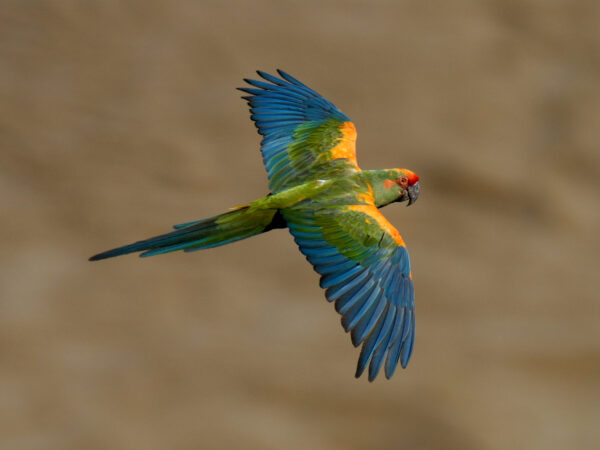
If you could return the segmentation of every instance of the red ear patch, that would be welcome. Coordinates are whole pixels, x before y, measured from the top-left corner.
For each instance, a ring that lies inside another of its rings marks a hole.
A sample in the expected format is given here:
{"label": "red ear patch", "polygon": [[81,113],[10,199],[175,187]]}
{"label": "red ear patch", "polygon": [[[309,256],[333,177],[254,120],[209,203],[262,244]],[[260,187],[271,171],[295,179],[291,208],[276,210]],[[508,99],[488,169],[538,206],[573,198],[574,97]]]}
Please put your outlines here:
{"label": "red ear patch", "polygon": [[396,182],[392,180],[388,179],[386,179],[383,184],[384,186],[384,188],[389,189],[397,184],[396,183]]}

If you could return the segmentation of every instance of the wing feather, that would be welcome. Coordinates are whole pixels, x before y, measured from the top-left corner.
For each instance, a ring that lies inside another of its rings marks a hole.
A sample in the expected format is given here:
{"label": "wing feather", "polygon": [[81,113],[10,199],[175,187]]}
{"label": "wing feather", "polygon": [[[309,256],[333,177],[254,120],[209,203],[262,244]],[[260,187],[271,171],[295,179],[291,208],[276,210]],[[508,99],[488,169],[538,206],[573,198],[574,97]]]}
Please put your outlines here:
{"label": "wing feather", "polygon": [[316,92],[293,77],[282,71],[278,71],[280,78],[258,70],[258,74],[263,80],[244,79],[251,87],[238,88],[249,95],[243,97],[250,106],[251,118],[262,136],[261,149],[264,163],[268,173],[269,187],[274,194],[299,184],[321,178],[330,173],[342,174],[359,171],[356,161],[356,130],[350,119],[333,104]]}
{"label": "wing feather", "polygon": [[[301,251],[321,276],[320,285],[326,289],[326,297],[340,314],[344,330],[351,333],[352,341],[355,346],[362,345],[356,373],[357,378],[369,367],[368,376],[370,381],[374,380],[383,366],[386,377],[392,376],[399,361],[406,368],[414,341],[414,292],[410,268],[409,256],[402,239],[397,231],[373,204],[320,206],[317,200],[311,207],[291,208],[282,210],[282,214]],[[361,200],[365,202],[365,195],[360,195]]]}

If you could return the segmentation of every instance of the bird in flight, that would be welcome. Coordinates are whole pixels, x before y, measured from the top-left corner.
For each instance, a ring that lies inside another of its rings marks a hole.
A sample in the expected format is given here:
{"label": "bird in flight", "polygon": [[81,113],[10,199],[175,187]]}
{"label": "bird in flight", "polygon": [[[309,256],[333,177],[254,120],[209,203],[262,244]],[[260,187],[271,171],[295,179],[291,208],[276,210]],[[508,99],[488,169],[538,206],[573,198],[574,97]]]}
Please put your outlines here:
{"label": "bird in flight", "polygon": [[409,206],[417,200],[420,191],[418,175],[406,169],[361,170],[357,164],[355,144],[357,135],[353,122],[333,104],[318,93],[285,72],[278,70],[279,77],[260,71],[256,72],[263,80],[245,79],[249,86],[238,89],[246,93],[242,98],[248,102],[252,119],[262,137],[261,146],[262,158],[267,171],[270,192],[267,196],[219,215],[174,226],[174,231],[100,253],[89,259],[94,261],[136,252],[145,257],[180,250],[188,252],[220,246],[278,228],[288,228],[300,250],[320,276],[320,284],[328,301],[334,303],[345,331],[350,333],[353,346],[362,345],[356,371],[358,379],[368,366],[368,381],[374,381],[383,364],[386,378],[392,377],[399,361],[405,369],[412,354],[415,334],[414,290],[408,251],[399,232],[382,214],[379,209],[391,203],[406,201]]}

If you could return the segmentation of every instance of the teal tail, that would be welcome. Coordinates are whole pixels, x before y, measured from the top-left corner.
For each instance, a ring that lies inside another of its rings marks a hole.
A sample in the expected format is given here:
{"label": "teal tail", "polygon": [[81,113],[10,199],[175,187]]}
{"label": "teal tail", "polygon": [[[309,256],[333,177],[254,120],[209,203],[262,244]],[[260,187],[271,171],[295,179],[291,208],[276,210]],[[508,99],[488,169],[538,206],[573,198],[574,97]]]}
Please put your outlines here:
{"label": "teal tail", "polygon": [[256,209],[245,206],[226,213],[197,221],[182,224],[174,226],[175,231],[130,244],[100,253],[89,258],[90,262],[136,252],[144,252],[139,255],[145,257],[180,250],[187,252],[210,248],[226,244],[256,235],[274,228],[279,228],[285,226],[276,209]]}

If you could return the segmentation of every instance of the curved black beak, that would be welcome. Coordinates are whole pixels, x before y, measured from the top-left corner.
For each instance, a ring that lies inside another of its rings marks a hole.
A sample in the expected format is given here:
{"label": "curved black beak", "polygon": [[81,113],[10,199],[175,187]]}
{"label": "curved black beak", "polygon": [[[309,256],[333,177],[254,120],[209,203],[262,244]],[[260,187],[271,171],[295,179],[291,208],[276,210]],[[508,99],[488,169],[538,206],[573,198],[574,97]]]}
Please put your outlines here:
{"label": "curved black beak", "polygon": [[407,188],[408,201],[407,206],[409,206],[414,203],[418,199],[420,192],[420,187],[419,182],[418,182],[413,185]]}

